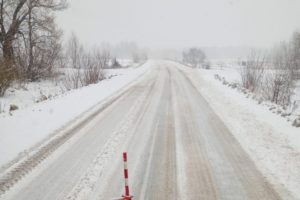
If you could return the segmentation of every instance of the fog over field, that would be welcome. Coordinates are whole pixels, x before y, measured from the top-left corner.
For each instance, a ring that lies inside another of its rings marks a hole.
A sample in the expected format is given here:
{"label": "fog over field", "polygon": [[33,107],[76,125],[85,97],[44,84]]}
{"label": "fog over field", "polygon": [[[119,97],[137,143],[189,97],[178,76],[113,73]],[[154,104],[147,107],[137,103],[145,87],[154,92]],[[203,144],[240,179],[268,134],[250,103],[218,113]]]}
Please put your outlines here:
{"label": "fog over field", "polygon": [[64,12],[59,14],[58,21],[60,25],[66,32],[67,37],[71,32],[75,32],[81,40],[90,45],[99,44],[106,42],[114,44],[124,41],[137,43],[141,46],[149,48],[184,48],[192,46],[209,47],[269,47],[280,41],[285,40],[296,30],[300,28],[300,1],[296,0],[213,0],[209,1],[205,0],[150,0],[87,0],[83,1],[79,0],[72,0],[69,9]]}

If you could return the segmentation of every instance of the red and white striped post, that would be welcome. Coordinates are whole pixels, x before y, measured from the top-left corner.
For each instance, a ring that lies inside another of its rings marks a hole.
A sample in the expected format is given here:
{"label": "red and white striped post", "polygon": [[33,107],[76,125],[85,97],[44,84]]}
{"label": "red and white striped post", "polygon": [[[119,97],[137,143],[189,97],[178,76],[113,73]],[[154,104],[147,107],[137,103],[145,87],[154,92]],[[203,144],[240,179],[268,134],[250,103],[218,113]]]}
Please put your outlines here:
{"label": "red and white striped post", "polygon": [[124,169],[125,187],[125,193],[123,196],[122,194],[123,200],[132,200],[133,196],[130,195],[128,181],[128,175],[127,160],[127,153],[125,152],[123,152]]}

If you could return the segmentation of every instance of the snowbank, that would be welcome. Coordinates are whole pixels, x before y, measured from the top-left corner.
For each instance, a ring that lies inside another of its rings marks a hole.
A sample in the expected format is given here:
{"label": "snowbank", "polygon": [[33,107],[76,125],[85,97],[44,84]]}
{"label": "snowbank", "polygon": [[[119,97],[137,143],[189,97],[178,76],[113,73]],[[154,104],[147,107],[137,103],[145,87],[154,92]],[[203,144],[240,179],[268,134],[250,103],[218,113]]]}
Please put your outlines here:
{"label": "snowbank", "polygon": [[[63,68],[57,70],[57,76],[50,78],[47,80],[43,80],[39,82],[34,82],[22,83],[20,84],[16,83],[6,91],[4,97],[0,97],[0,113],[9,112],[10,105],[16,105],[19,109],[23,109],[27,107],[42,101],[55,98],[58,96],[60,96],[68,91],[64,84],[65,75],[75,71],[73,68]],[[121,75],[127,72],[130,68],[118,68],[114,69],[104,69],[105,78],[109,79],[115,76]],[[136,68],[137,64],[131,63],[132,68]]]}
{"label": "snowbank", "polygon": [[[25,103],[24,108],[13,112],[12,116],[4,113],[0,114],[0,166],[6,164],[16,157],[21,153],[23,153],[31,147],[59,129],[69,122],[81,115],[82,113],[91,108],[101,101],[120,90],[133,81],[144,74],[148,70],[151,65],[149,62],[138,68],[132,68],[117,70],[113,70],[109,72],[110,78],[100,82],[100,83],[75,90],[70,91],[51,99],[35,104]],[[22,102],[22,97],[19,101]]]}

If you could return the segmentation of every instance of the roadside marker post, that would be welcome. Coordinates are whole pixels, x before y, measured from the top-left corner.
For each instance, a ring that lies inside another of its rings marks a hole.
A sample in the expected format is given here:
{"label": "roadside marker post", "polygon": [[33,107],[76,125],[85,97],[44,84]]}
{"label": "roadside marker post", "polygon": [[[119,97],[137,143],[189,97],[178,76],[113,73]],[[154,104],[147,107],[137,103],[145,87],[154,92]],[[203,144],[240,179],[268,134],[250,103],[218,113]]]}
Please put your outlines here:
{"label": "roadside marker post", "polygon": [[124,166],[124,170],[125,186],[125,193],[123,196],[122,194],[123,200],[132,200],[133,196],[131,196],[129,191],[128,176],[127,160],[127,153],[125,152],[123,152],[123,158]]}

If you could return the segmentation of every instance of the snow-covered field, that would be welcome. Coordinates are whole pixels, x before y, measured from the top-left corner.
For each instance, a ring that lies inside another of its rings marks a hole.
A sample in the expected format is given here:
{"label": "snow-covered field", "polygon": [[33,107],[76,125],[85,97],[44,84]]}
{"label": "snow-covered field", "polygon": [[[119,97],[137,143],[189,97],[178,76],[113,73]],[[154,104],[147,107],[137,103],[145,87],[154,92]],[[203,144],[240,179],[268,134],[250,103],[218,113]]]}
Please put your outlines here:
{"label": "snow-covered field", "polygon": [[[76,119],[86,111],[93,108],[101,101],[123,88],[148,70],[150,64],[144,64],[143,66],[123,69],[110,69],[106,70],[106,79],[97,84],[81,88],[76,90],[66,91],[63,86],[54,81],[43,81],[39,83],[31,83],[18,87],[13,87],[9,89],[5,97],[0,98],[1,106],[3,111],[0,115],[0,169],[5,167],[12,160],[19,157],[23,157],[30,148],[52,135],[64,125],[73,120]],[[19,109],[10,113],[8,111],[10,104],[18,105]]]}
{"label": "snow-covered field", "polygon": [[[66,88],[64,83],[65,75],[75,70],[67,68],[62,68],[64,69],[59,69],[59,74],[57,77],[49,78],[48,80],[44,80],[39,82],[32,82],[24,83],[20,84],[16,83],[11,87],[7,90],[4,97],[0,97],[0,114],[7,113],[9,112],[10,105],[16,105],[19,109],[23,109],[34,104],[47,100],[55,99],[58,96],[60,96],[68,92],[68,89]],[[105,69],[104,72],[106,79],[109,79],[113,77],[125,74],[133,68],[135,68],[138,64],[130,62],[129,60],[122,60],[122,66],[127,66],[123,68],[109,69]],[[133,67],[128,68],[130,64]]]}
{"label": "snow-covered field", "polygon": [[248,153],[259,168],[271,183],[273,183],[276,189],[280,191],[283,188],[287,188],[296,198],[300,198],[300,129],[292,126],[286,119],[276,113],[272,113],[266,105],[260,104],[251,98],[247,98],[244,94],[225,85],[214,78],[215,73],[233,82],[240,81],[236,68],[228,68],[218,69],[214,68],[210,70],[197,69],[197,74],[194,69],[182,68],[183,70],[188,71],[194,83],[198,85],[201,92],[214,110],[221,118]]}

